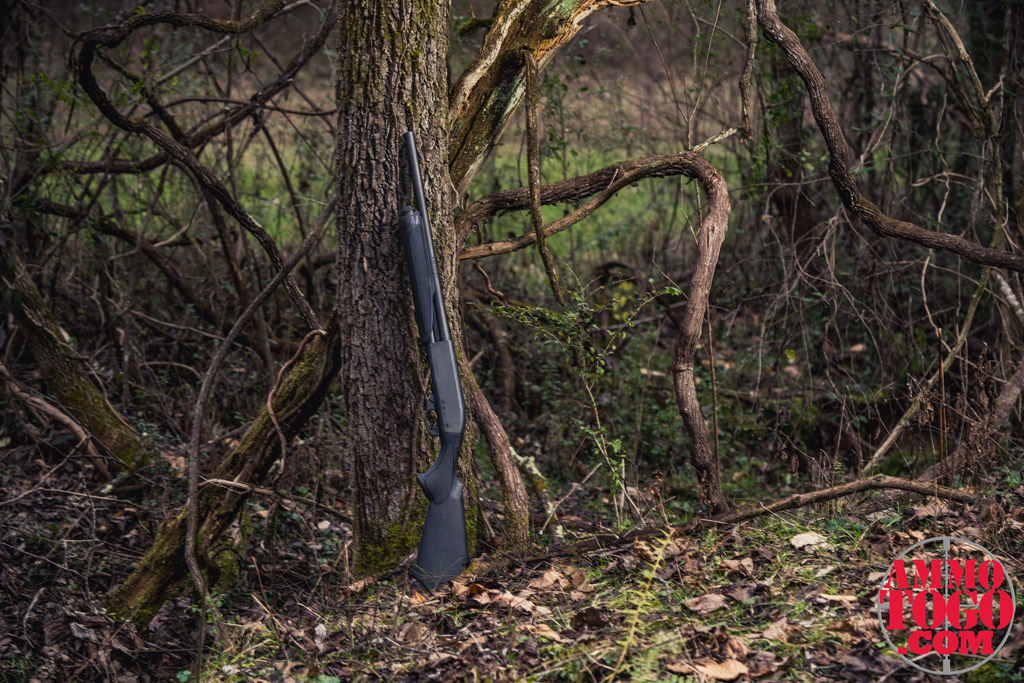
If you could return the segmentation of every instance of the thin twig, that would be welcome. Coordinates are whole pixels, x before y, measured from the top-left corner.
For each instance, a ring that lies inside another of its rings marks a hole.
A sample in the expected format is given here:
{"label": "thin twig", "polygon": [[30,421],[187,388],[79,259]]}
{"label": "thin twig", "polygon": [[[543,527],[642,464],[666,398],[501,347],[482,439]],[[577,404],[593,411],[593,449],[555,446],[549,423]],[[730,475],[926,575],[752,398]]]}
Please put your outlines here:
{"label": "thin twig", "polygon": [[523,52],[526,63],[526,124],[528,179],[530,198],[530,209],[539,252],[554,296],[560,305],[565,306],[565,300],[558,282],[558,274],[544,235],[540,195],[540,163],[538,120],[539,69],[533,53],[525,48]]}
{"label": "thin twig", "polygon": [[307,497],[281,493],[275,490],[235,481],[215,478],[213,479],[206,479],[200,484],[204,486],[213,485],[248,492],[275,497],[283,503],[293,501],[314,507],[350,525],[354,523],[352,518],[345,513],[325,505]]}
{"label": "thin twig", "polygon": [[[676,534],[691,535],[710,525],[723,526],[733,525],[762,516],[829,501],[865,491],[895,489],[917,494],[942,498],[965,504],[979,503],[987,500],[984,496],[967,491],[941,486],[931,483],[879,475],[874,477],[860,479],[817,491],[792,495],[767,504],[760,504],[743,509],[671,527]],[[568,555],[575,555],[630,543],[634,541],[665,534],[665,527],[658,526],[634,529],[622,534],[600,534],[578,543],[551,548],[544,553],[525,558],[522,562],[533,562]]]}
{"label": "thin twig", "polygon": [[296,252],[283,266],[274,277],[253,300],[236,321],[214,358],[204,377],[192,417],[192,428],[187,456],[189,476],[187,528],[185,546],[185,557],[189,572],[198,590],[201,603],[197,652],[201,655],[205,634],[207,588],[197,560],[199,469],[198,454],[205,408],[214,384],[216,374],[241,331],[270,295],[317,242],[331,215],[337,206],[339,199],[336,194],[323,209],[313,229]]}

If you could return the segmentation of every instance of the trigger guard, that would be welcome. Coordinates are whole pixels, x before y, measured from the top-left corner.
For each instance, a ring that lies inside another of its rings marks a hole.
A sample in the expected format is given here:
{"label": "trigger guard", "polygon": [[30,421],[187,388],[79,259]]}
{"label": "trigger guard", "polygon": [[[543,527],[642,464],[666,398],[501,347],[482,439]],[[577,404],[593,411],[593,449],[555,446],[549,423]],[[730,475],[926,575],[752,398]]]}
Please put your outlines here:
{"label": "trigger guard", "polygon": [[440,436],[439,427],[436,419],[434,420],[434,424],[430,424],[429,415],[433,411],[435,414],[435,419],[437,416],[433,394],[431,394],[427,402],[424,415],[424,424],[427,432],[433,436]]}

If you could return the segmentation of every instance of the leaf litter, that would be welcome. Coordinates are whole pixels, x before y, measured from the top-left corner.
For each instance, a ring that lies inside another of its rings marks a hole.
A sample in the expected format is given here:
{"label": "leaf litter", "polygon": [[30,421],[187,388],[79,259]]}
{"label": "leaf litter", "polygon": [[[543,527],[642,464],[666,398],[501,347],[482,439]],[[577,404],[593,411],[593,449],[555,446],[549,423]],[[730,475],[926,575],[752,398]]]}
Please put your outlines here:
{"label": "leaf litter", "polygon": [[[432,594],[416,591],[403,574],[324,584],[312,592],[302,584],[323,565],[291,548],[252,549],[250,573],[226,599],[232,603],[232,622],[218,622],[211,635],[217,645],[202,680],[319,683],[353,680],[601,680],[615,663],[623,661],[617,680],[759,681],[764,680],[917,680],[885,645],[872,600],[892,558],[910,544],[941,533],[975,538],[1007,557],[1020,556],[1024,514],[1020,501],[1009,498],[996,510],[977,510],[925,501],[915,506],[872,512],[832,510],[828,519],[807,509],[686,537],[665,533],[592,553],[479,570]],[[0,608],[0,660],[46,657],[44,664],[25,680],[171,680],[188,666],[195,616],[187,594],[171,599],[144,629],[111,621],[97,601],[73,594],[88,565],[69,554],[52,555],[60,539],[98,538],[114,551],[136,556],[148,547],[152,532],[135,522],[143,509],[159,520],[161,509],[123,501],[39,493],[9,507],[0,555],[5,567],[20,567],[0,574],[7,595],[19,597]],[[343,538],[343,530],[298,508],[294,530],[311,529],[316,540]],[[28,547],[27,529],[55,540],[36,555],[56,558],[19,564],[12,549]],[[293,579],[294,594],[270,596],[261,591],[259,577],[270,570]],[[1022,637],[1018,628],[1005,654],[1011,661],[1019,655]],[[101,574],[91,589],[97,596],[117,579]],[[130,678],[144,661],[152,678]],[[54,490],[75,488],[71,480],[51,482]],[[266,524],[268,515],[255,515],[255,524]]]}

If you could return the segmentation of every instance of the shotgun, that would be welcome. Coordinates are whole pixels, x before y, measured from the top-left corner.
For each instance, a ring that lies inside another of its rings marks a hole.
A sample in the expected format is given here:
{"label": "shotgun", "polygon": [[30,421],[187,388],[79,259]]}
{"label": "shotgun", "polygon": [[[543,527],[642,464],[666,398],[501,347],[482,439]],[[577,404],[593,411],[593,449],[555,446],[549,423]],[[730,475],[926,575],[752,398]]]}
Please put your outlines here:
{"label": "shotgun", "polygon": [[418,163],[415,136],[411,130],[403,135],[416,207],[404,206],[398,219],[412,291],[420,342],[425,350],[430,370],[432,392],[427,402],[424,419],[428,432],[440,438],[440,453],[431,467],[416,478],[429,502],[418,549],[417,561],[411,573],[430,592],[461,573],[468,562],[467,536],[463,503],[463,485],[457,477],[457,462],[465,430],[466,415],[456,356],[447,320],[434,252],[426,202]]}

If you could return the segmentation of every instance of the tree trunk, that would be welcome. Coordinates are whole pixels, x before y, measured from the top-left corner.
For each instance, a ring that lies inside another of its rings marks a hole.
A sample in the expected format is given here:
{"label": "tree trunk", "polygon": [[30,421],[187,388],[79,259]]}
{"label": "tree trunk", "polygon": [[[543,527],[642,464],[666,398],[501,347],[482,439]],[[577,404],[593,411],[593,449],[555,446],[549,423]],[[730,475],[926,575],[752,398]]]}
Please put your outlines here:
{"label": "tree trunk", "polygon": [[77,354],[64,339],[53,316],[12,245],[9,249],[0,250],[0,256],[9,264],[9,270],[3,273],[2,284],[13,294],[12,309],[28,340],[30,349],[46,381],[48,388],[66,410],[114,460],[117,468],[131,471],[148,462],[148,454],[138,434],[122,415],[114,408],[92,378],[84,358]]}
{"label": "tree trunk", "polygon": [[[411,203],[401,136],[410,129],[416,133],[440,276],[457,354],[462,355],[462,321],[456,302],[456,247],[452,220],[453,194],[448,170],[447,87],[448,3],[436,0],[401,0],[391,3],[359,2],[345,4],[340,19],[338,54],[343,55],[337,75],[338,129],[336,156],[339,165],[338,254],[338,310],[342,330],[340,375],[347,442],[352,457],[357,571],[369,574],[392,567],[415,549],[427,506],[413,475],[426,469],[439,451],[436,442],[427,434],[423,419],[429,378],[417,344],[410,288],[396,222],[401,204]],[[466,436],[460,461],[460,476],[466,488],[467,527],[472,553],[478,516],[474,481],[469,466],[474,439]]]}
{"label": "tree trunk", "polygon": [[[209,478],[238,482],[243,488],[239,490],[208,486],[199,491],[199,523],[197,556],[207,572],[209,585],[232,583],[221,579],[225,573],[238,572],[210,552],[219,537],[238,516],[247,498],[245,487],[252,483],[262,482],[280,455],[280,438],[264,406],[240,442]],[[186,575],[184,552],[188,511],[187,506],[175,517],[163,523],[152,546],[126,581],[108,597],[106,607],[113,616],[145,624]],[[339,329],[334,315],[326,322],[326,336],[317,335],[302,351],[289,372],[282,380],[273,397],[274,414],[288,442],[318,409],[337,372]],[[232,556],[244,556],[244,550]]]}
{"label": "tree trunk", "polygon": [[550,2],[546,0],[502,0],[496,7],[482,47],[475,59],[452,87],[450,102],[450,128],[452,135],[448,156],[453,184],[460,196],[466,190],[487,154],[500,138],[525,93],[525,50],[533,54],[539,69],[543,69],[559,51],[575,37],[587,17],[604,7],[642,4],[648,0],[566,0],[562,2]]}

